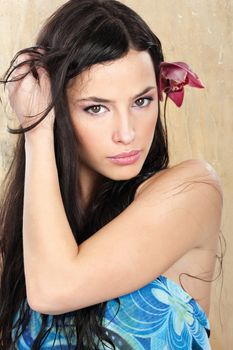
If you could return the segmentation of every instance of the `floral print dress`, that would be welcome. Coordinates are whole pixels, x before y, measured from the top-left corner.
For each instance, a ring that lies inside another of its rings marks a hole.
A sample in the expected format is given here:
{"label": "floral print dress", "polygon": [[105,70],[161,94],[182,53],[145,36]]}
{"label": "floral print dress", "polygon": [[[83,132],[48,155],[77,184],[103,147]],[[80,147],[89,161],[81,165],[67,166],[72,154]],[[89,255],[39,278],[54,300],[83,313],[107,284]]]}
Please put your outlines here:
{"label": "floral print dress", "polygon": [[[211,349],[209,341],[209,322],[205,313],[195,300],[184,291],[179,285],[163,276],[160,277],[138,290],[120,297],[120,307],[115,299],[108,301],[103,322],[106,332],[113,342],[117,350],[207,350]],[[23,350],[31,349],[32,344],[38,333],[41,325],[41,318],[39,313],[32,311],[31,320],[22,336],[19,338],[16,349]],[[76,341],[74,336],[72,342],[74,346],[68,347],[65,336],[60,335],[60,337],[56,338],[54,329],[49,335],[44,343],[41,347],[42,350],[54,349],[55,350],[66,350],[70,349],[74,350]],[[98,350],[110,349],[108,346],[101,345]],[[53,316],[49,316],[50,323]],[[72,316],[69,323],[72,324]]]}

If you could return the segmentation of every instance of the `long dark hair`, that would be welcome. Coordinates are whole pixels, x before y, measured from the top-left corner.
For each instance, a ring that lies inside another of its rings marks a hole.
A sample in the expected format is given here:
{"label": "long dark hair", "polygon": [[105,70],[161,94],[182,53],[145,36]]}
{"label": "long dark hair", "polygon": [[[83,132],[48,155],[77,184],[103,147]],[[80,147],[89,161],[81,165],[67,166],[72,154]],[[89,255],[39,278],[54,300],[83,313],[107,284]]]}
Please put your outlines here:
{"label": "long dark hair", "polygon": [[[30,53],[31,60],[26,62],[34,76],[37,77],[36,67],[41,66],[47,70],[51,80],[52,102],[42,117],[29,128],[13,130],[10,132],[19,134],[18,140],[13,161],[6,177],[4,195],[1,205],[0,220],[2,272],[1,277],[0,304],[0,349],[14,349],[17,339],[25,329],[30,320],[31,310],[27,302],[26,294],[23,257],[22,228],[24,186],[25,167],[24,133],[46,116],[50,108],[54,106],[56,118],[54,127],[56,160],[62,197],[67,217],[75,239],[80,244],[124,210],[133,200],[138,185],[161,169],[167,168],[169,163],[167,135],[160,118],[160,109],[151,147],[142,169],[136,177],[125,181],[116,181],[106,178],[95,186],[88,206],[84,211],[80,203],[79,172],[79,163],[76,148],[76,140],[70,119],[66,94],[66,88],[69,80],[95,64],[118,59],[126,55],[130,48],[140,51],[147,50],[153,61],[157,85],[159,80],[159,66],[163,59],[160,41],[138,14],[118,1],[110,0],[70,0],[53,14],[48,20],[39,35],[35,46],[21,51],[16,55],[2,82],[9,82],[11,74],[15,68],[16,58],[24,52]],[[97,349],[96,339],[101,342],[105,341],[115,347],[102,326],[102,322],[106,304],[105,302],[62,315],[53,316],[52,326],[64,332],[70,345],[70,338],[74,331],[77,337],[77,349]],[[42,323],[40,331],[31,349],[40,349],[50,329],[46,328],[48,316],[41,314]],[[75,327],[69,327],[64,324],[68,316],[73,316]],[[14,315],[19,311],[19,319],[14,325]],[[11,337],[13,328],[15,337]],[[38,48],[43,48],[43,53]]]}

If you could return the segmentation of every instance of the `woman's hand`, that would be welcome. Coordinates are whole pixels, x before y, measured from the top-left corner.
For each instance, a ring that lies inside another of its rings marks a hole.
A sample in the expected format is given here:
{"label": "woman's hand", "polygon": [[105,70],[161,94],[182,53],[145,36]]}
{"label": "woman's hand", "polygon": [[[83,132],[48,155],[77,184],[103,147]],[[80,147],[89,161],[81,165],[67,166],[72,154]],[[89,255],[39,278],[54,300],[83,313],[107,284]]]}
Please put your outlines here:
{"label": "woman's hand", "polygon": [[[32,70],[29,63],[25,63],[20,67],[16,68],[11,75],[10,80],[18,79],[20,80],[10,81],[7,84],[8,96],[10,104],[20,123],[21,127],[26,128],[38,121],[44,114],[51,101],[51,87],[48,74],[45,69],[40,67],[36,68],[36,75],[32,73]],[[44,119],[34,128],[26,132],[26,134],[35,134],[39,130],[43,132],[45,130],[50,132],[53,131],[54,119],[54,112],[53,108]],[[21,54],[17,60],[17,64],[30,60],[32,57],[28,54]]]}

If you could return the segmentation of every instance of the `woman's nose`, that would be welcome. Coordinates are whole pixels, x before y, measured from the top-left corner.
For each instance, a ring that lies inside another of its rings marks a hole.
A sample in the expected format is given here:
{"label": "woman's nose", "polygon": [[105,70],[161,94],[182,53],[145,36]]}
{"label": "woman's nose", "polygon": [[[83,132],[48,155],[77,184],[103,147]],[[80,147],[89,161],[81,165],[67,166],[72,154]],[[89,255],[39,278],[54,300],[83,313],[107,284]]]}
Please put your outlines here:
{"label": "woman's nose", "polygon": [[119,118],[114,128],[113,133],[113,141],[118,143],[120,142],[126,144],[131,144],[135,137],[135,131],[132,119],[130,116],[122,116],[124,117],[119,117]]}

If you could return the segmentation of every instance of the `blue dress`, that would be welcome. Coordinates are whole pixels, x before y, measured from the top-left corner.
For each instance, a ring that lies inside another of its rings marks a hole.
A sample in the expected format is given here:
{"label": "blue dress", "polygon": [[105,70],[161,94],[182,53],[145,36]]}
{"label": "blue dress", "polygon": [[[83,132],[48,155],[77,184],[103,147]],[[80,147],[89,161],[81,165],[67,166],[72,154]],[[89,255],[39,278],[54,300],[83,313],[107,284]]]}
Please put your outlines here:
{"label": "blue dress", "polygon": [[[182,289],[179,285],[163,276],[161,276],[140,289],[128,294],[124,295],[119,298],[121,303],[119,308],[117,301],[114,299],[107,302],[106,310],[102,325],[106,328],[106,332],[113,342],[117,350],[204,350],[211,349],[209,341],[209,322],[205,313],[195,300]],[[30,322],[22,335],[18,340],[16,349],[23,350],[27,350],[31,349],[33,341],[36,337],[39,331],[41,324],[41,318],[39,313],[33,311]],[[75,349],[76,340],[73,336],[73,346],[69,348],[66,342],[66,338],[61,334],[59,338],[56,338],[54,329],[49,335],[41,348],[43,350],[61,350]],[[110,349],[102,345],[99,350]],[[48,319],[48,324],[52,321],[52,315]],[[72,317],[70,317],[70,324],[72,324]],[[14,337],[14,331],[12,331],[12,337]]]}

